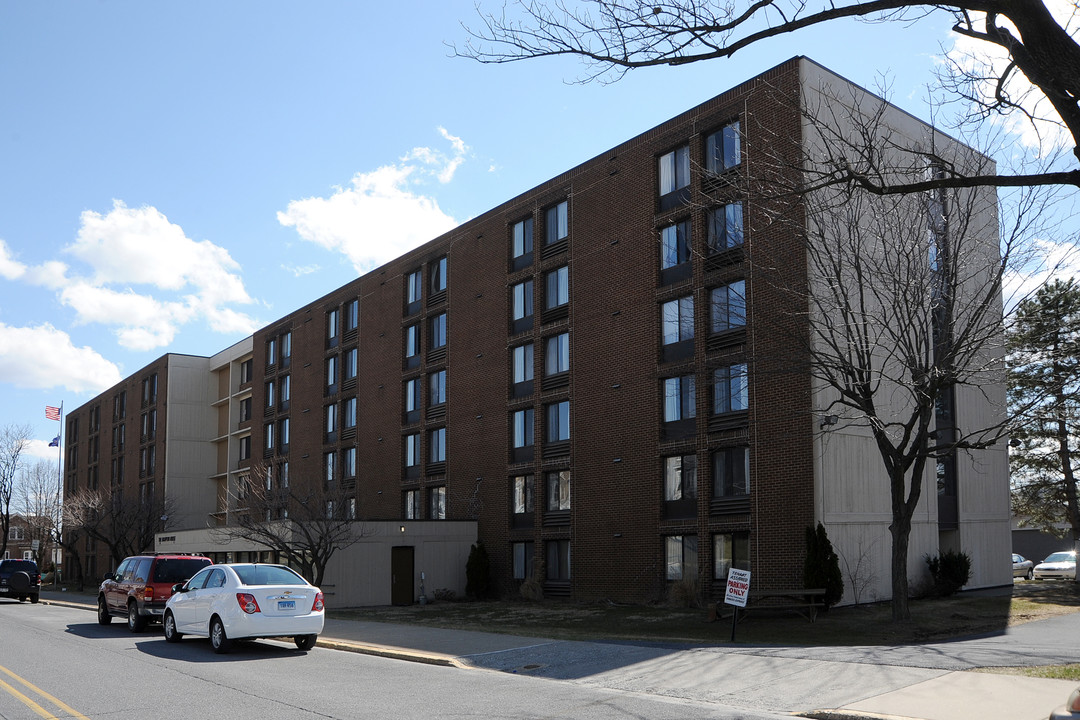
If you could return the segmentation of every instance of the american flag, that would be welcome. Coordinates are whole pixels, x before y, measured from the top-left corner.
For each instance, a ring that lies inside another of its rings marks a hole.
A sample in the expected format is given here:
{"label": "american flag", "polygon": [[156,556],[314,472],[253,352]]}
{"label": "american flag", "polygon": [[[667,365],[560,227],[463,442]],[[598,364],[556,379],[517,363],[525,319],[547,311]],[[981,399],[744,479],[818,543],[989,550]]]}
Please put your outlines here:
{"label": "american flag", "polygon": [[60,408],[51,406],[46,406],[45,411],[46,420],[60,421]]}

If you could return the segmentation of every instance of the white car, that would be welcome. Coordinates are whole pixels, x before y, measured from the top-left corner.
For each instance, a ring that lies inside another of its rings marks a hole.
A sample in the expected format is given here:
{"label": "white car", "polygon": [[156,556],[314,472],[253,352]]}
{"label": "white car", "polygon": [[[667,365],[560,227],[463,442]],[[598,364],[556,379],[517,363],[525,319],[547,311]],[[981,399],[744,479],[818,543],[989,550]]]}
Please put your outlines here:
{"label": "white car", "polygon": [[181,585],[176,586],[166,606],[163,618],[164,638],[169,642],[177,642],[186,634],[209,638],[216,653],[228,652],[232,640],[291,636],[300,650],[310,650],[324,627],[324,597],[322,592],[293,570],[283,565],[256,563],[241,563],[208,566]]}
{"label": "white car", "polygon": [[1076,551],[1062,551],[1053,553],[1034,567],[1034,579],[1061,579],[1076,580]]}

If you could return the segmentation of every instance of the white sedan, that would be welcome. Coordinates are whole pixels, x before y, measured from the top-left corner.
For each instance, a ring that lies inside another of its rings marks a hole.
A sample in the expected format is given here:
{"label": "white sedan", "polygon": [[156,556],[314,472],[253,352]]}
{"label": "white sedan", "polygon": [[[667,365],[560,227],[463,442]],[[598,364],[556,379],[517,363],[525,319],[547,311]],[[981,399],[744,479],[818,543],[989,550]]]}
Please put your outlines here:
{"label": "white sedan", "polygon": [[182,585],[176,587],[166,606],[163,621],[165,640],[177,643],[184,634],[208,637],[216,653],[227,652],[233,640],[292,636],[299,650],[310,650],[324,627],[324,594],[289,567],[281,565],[254,563],[207,566]]}

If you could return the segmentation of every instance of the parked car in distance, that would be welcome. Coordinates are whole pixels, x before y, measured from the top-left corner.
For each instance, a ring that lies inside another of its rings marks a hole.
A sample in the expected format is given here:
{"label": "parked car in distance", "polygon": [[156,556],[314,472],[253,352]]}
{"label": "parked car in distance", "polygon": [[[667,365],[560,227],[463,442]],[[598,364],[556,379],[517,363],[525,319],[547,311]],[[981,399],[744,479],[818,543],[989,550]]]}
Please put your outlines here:
{"label": "parked car in distance", "polygon": [[37,564],[32,560],[5,559],[0,561],[0,597],[9,597],[14,598],[21,602],[28,599],[33,603],[39,602],[39,595],[41,576]]}
{"label": "parked car in distance", "polygon": [[113,617],[126,618],[130,632],[141,632],[148,622],[160,622],[174,585],[182,583],[205,567],[212,564],[212,560],[205,556],[173,554],[158,554],[127,557],[114,572],[106,573],[98,592],[98,623],[104,625],[110,623]]}
{"label": "parked car in distance", "polygon": [[1053,553],[1034,567],[1034,579],[1063,579],[1076,580],[1076,552],[1071,550]]}
{"label": "parked car in distance", "polygon": [[1013,577],[1023,577],[1028,580],[1033,579],[1033,571],[1034,563],[1021,555],[1014,553],[1012,554],[1013,572]]}
{"label": "parked car in distance", "polygon": [[1069,696],[1065,705],[1053,710],[1049,717],[1049,720],[1080,720],[1080,688],[1076,688]]}
{"label": "parked car in distance", "polygon": [[257,563],[239,563],[206,567],[181,586],[177,586],[167,603],[163,621],[165,638],[169,642],[177,642],[186,634],[209,638],[215,653],[227,653],[233,640],[291,636],[299,650],[311,650],[324,626],[324,597],[321,591],[287,566]]}

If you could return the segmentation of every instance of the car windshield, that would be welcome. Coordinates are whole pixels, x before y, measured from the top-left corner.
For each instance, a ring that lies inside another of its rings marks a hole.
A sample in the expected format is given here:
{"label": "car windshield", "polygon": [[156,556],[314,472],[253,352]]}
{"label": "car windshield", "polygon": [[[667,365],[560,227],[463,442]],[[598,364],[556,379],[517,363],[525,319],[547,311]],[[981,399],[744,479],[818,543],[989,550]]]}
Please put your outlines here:
{"label": "car windshield", "polygon": [[245,565],[233,567],[243,584],[248,585],[306,585],[307,583],[302,577],[287,567],[270,565]]}
{"label": "car windshield", "polygon": [[212,563],[207,558],[159,558],[155,566],[152,582],[174,584],[186,581],[202,568]]}
{"label": "car windshield", "polygon": [[1069,552],[1059,552],[1051,554],[1043,561],[1049,563],[1074,562],[1075,560],[1075,556]]}

